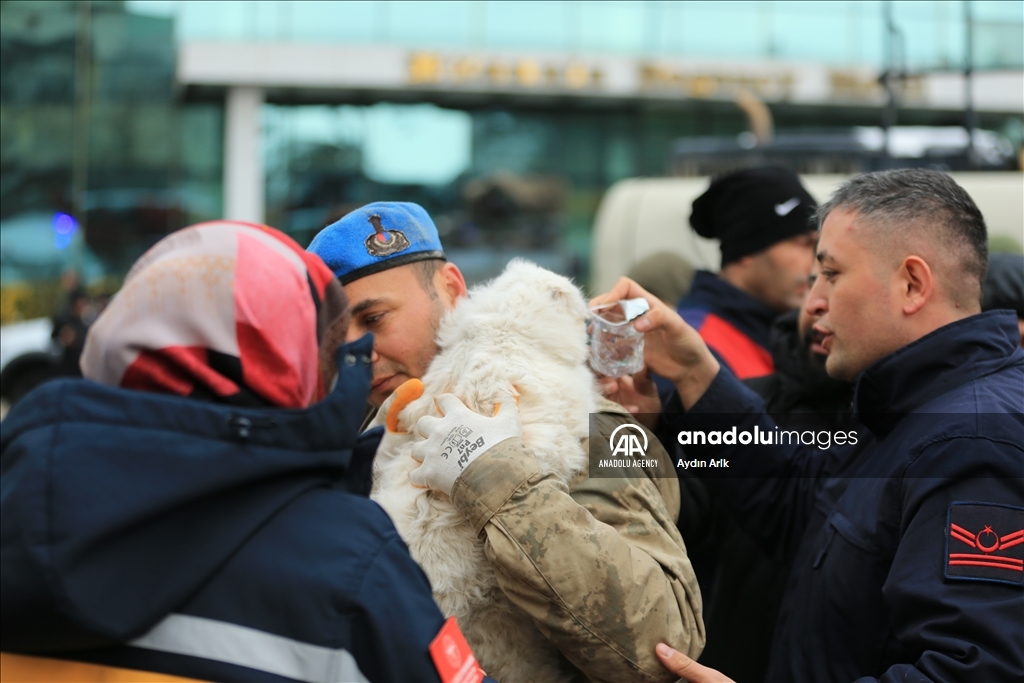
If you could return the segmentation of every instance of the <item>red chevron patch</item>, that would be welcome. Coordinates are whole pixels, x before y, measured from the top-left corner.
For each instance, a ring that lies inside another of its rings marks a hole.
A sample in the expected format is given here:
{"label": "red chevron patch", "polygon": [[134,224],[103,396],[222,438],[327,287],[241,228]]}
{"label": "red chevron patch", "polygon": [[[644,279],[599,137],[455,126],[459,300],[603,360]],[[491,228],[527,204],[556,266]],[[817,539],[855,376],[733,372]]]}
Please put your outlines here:
{"label": "red chevron patch", "polygon": [[955,502],[950,505],[948,514],[945,575],[947,579],[992,581],[1020,585],[1024,584],[1024,509],[1006,505],[970,502]]}

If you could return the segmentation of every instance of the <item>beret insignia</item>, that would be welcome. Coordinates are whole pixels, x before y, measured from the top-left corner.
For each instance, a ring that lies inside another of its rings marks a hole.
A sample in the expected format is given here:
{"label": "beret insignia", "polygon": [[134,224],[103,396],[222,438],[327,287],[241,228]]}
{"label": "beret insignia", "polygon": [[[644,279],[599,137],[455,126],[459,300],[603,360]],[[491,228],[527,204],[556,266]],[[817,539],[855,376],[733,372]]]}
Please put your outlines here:
{"label": "beret insignia", "polygon": [[383,228],[380,215],[374,214],[369,217],[369,221],[373,227],[374,233],[368,236],[364,243],[369,254],[376,257],[382,257],[397,253],[409,248],[410,242],[404,233],[398,230],[390,230]]}

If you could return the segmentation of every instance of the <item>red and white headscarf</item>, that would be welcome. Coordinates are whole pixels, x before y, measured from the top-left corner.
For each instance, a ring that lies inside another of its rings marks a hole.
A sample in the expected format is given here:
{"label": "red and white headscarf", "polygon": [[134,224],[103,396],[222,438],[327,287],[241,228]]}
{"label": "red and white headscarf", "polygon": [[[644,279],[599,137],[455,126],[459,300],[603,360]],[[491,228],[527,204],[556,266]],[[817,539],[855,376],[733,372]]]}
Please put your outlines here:
{"label": "red and white headscarf", "polygon": [[85,377],[107,385],[188,396],[245,406],[305,407],[323,397],[324,388],[319,365],[319,348],[329,327],[344,315],[347,303],[340,284],[318,256],[305,251],[288,236],[264,225],[216,220],[173,233],[156,244],[135,263],[120,290],[89,331],[80,364]]}

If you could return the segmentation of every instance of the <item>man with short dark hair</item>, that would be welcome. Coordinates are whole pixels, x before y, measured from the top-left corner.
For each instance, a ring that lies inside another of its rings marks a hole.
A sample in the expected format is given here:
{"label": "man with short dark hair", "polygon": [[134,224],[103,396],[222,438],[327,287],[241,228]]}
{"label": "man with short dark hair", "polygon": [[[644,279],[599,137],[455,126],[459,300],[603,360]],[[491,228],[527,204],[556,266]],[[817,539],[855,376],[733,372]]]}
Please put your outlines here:
{"label": "man with short dark hair", "polygon": [[[648,365],[675,384],[677,394],[666,416],[677,429],[732,427],[756,435],[758,445],[706,446],[689,457],[728,457],[731,476],[710,483],[731,501],[744,528],[794,559],[787,596],[777,627],[767,681],[1011,681],[1024,679],[1024,360],[1013,315],[1007,311],[980,312],[981,285],[987,262],[986,229],[982,215],[965,191],[946,174],[913,168],[858,176],[841,186],[819,213],[821,224],[817,256],[822,269],[808,301],[808,312],[817,314],[830,377],[856,382],[854,410],[870,434],[857,432],[859,453],[832,468],[810,448],[773,441],[776,425],[765,413],[763,402],[726,372],[691,328],[648,294],[653,309],[635,324],[646,336]],[[676,674],[692,681],[721,681],[720,674],[670,652],[658,653]],[[619,299],[644,293],[625,279],[603,298]]]}
{"label": "man with short dark hair", "polygon": [[772,323],[779,314],[798,308],[807,289],[807,279],[813,260],[815,240],[811,220],[816,204],[795,173],[782,168],[764,167],[733,172],[714,178],[706,192],[694,201],[689,223],[701,237],[720,239],[722,257],[720,273],[697,271],[688,295],[678,304],[679,313],[701,336],[719,359],[740,379],[767,375],[773,371],[769,340]]}
{"label": "man with short dark hair", "polygon": [[438,349],[435,340],[440,316],[466,293],[466,284],[460,270],[446,259],[432,220],[423,208],[413,203],[397,202],[378,202],[353,211],[318,234],[308,249],[321,257],[338,275],[352,306],[352,320],[347,340],[354,341],[369,332],[374,333],[373,374],[369,402],[376,409],[405,381],[422,376]]}

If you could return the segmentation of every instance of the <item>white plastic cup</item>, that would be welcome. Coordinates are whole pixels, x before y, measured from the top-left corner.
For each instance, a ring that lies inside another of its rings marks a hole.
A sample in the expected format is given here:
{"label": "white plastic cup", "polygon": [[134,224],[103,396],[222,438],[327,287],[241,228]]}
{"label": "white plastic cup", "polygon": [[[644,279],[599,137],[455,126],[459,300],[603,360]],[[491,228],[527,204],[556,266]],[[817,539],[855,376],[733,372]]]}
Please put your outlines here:
{"label": "white plastic cup", "polygon": [[591,309],[590,364],[597,373],[609,377],[620,377],[633,374],[642,370],[644,366],[644,335],[634,328],[633,321],[649,309],[645,299],[631,299],[600,305]]}

